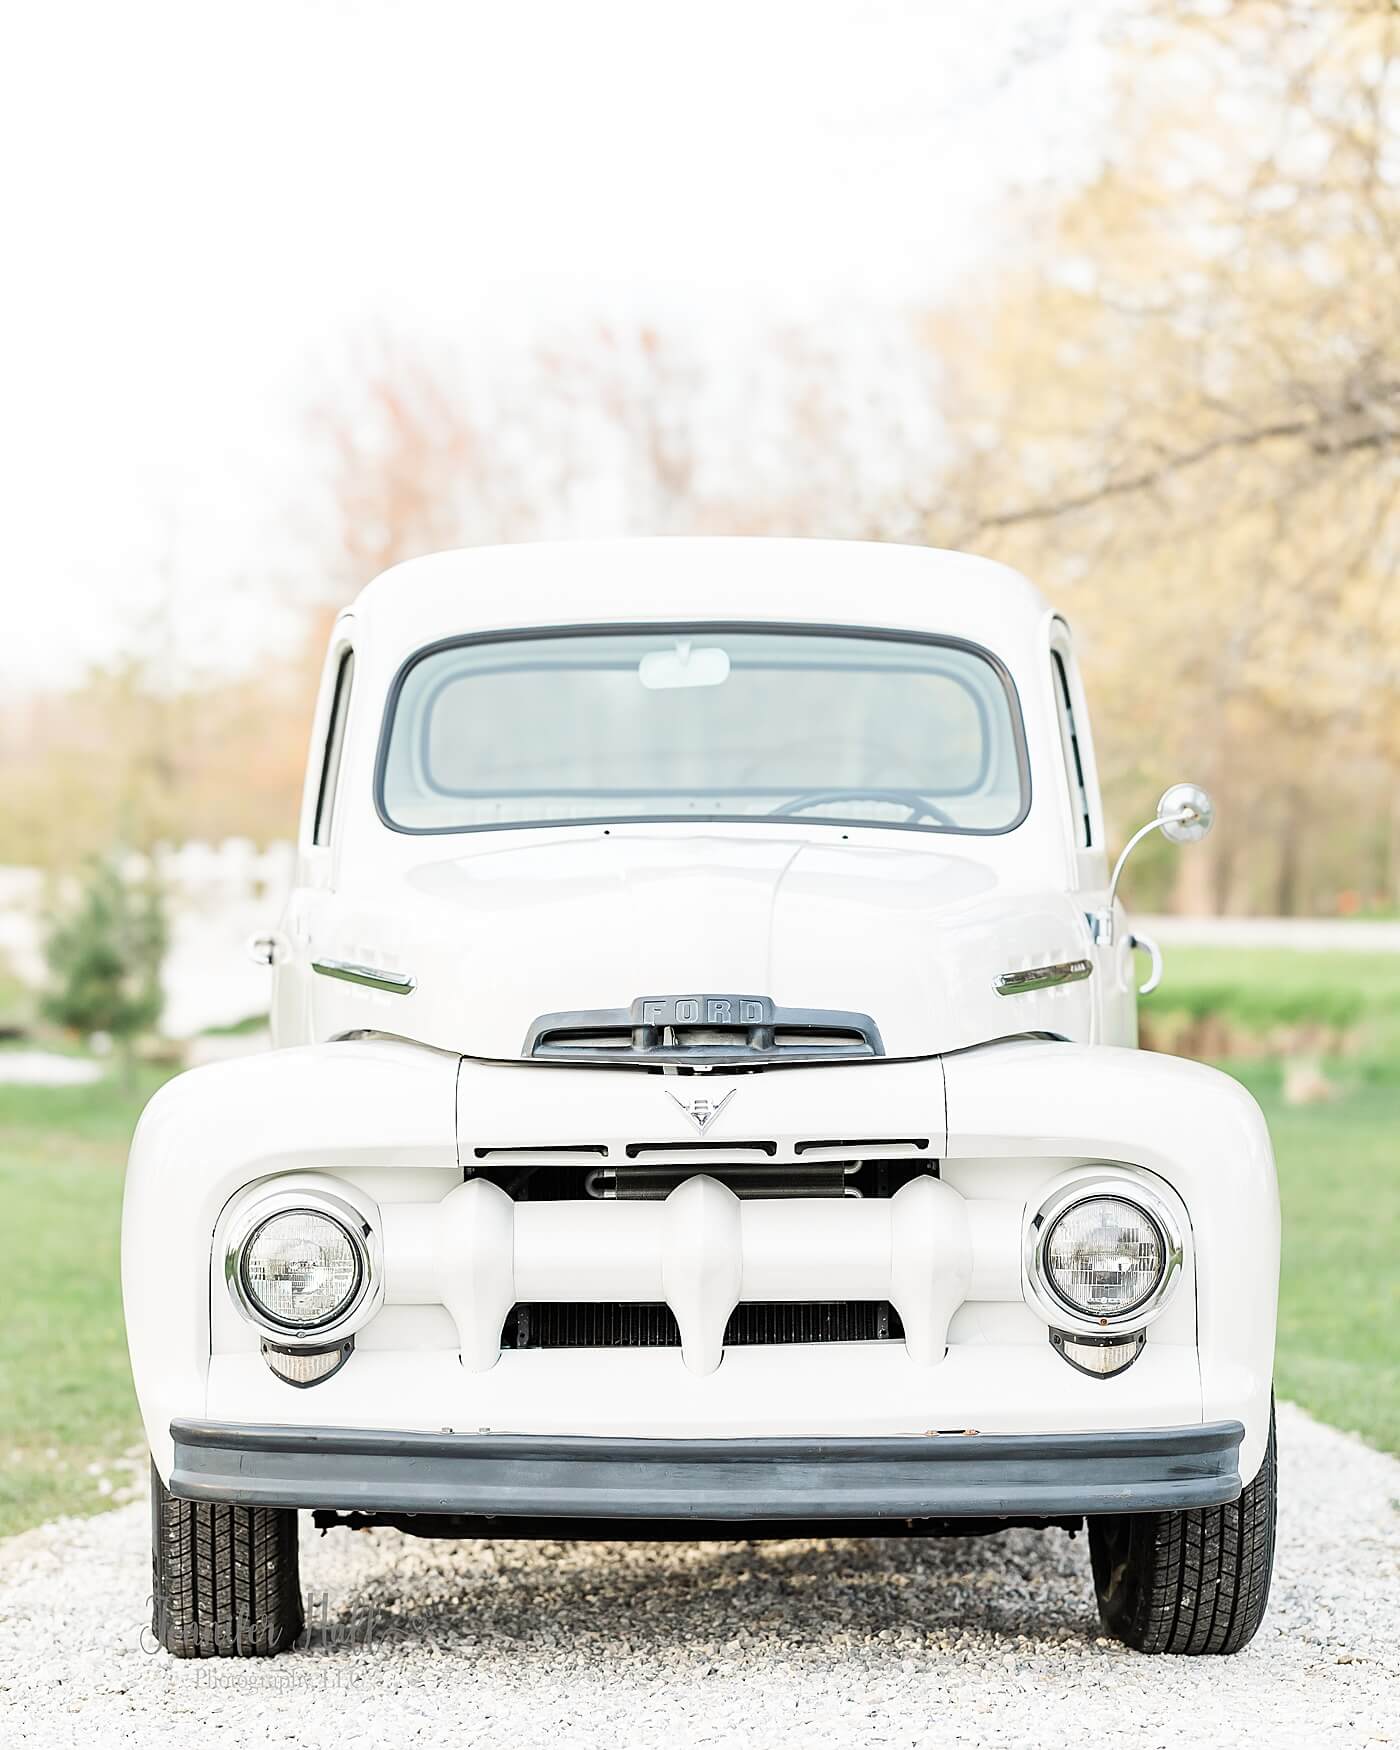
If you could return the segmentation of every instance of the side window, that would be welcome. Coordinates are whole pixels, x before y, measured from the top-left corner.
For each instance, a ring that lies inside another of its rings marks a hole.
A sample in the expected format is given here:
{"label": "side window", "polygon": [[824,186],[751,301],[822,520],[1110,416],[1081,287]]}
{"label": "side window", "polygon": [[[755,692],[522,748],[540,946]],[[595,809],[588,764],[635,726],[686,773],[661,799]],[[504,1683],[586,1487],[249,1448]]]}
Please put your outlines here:
{"label": "side window", "polygon": [[317,847],[330,844],[332,820],[347,719],[354,664],[354,651],[347,649],[342,656],[337,670],[314,818],[312,841]]}
{"label": "side window", "polygon": [[1065,663],[1059,652],[1052,650],[1051,657],[1060,731],[1070,788],[1071,802],[1076,824],[1076,841],[1080,849],[1091,848],[1092,830],[1089,800],[1068,675]]}

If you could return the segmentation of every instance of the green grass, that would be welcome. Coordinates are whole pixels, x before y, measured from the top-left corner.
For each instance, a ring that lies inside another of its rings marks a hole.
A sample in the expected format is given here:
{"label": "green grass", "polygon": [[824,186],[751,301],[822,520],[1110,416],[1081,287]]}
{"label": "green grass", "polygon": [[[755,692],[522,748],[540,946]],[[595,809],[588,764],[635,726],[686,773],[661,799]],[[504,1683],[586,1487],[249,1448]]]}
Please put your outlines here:
{"label": "green grass", "polygon": [[248,1015],[234,1022],[207,1027],[203,1031],[205,1037],[237,1037],[260,1033],[267,1030],[270,1024],[269,1017],[266,1011]]}
{"label": "green grass", "polygon": [[1357,1057],[1371,1077],[1400,1079],[1400,956],[1251,949],[1169,948],[1164,983],[1142,1006],[1147,1020],[1180,1014],[1195,1021],[1214,1016],[1246,1032],[1264,1036],[1274,1029],[1312,1025],[1350,1032]]}
{"label": "green grass", "polygon": [[1354,1082],[1332,1102],[1301,1107],[1285,1107],[1279,1096],[1279,1074],[1275,1066],[1239,1066],[1238,1074],[1263,1105],[1273,1137],[1279,1172],[1283,1220],[1283,1248],[1276,1384],[1278,1395],[1299,1402],[1319,1418],[1358,1433],[1376,1445],[1400,1456],[1400,1172],[1400,1087],[1393,1078]]}
{"label": "green grass", "polygon": [[37,1005],[33,993],[15,974],[4,956],[0,954],[0,1034],[12,1031],[23,1034],[33,1025]]}
{"label": "green grass", "polygon": [[[57,1515],[101,1510],[145,1468],[119,1462],[141,1436],[125,1351],[119,1288],[119,1223],[122,1179],[127,1146],[139,1109],[163,1077],[148,1072],[127,1092],[116,1074],[88,1086],[45,1088],[0,1084],[0,1280],[6,1286],[0,1330],[0,1536]],[[88,1465],[104,1466],[114,1494],[106,1495]]]}

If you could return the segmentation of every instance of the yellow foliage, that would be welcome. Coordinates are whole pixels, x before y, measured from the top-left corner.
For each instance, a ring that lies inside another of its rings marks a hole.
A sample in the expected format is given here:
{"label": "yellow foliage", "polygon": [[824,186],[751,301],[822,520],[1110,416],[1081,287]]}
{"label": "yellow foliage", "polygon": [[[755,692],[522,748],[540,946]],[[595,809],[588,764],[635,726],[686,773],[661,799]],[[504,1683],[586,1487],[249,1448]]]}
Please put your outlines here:
{"label": "yellow foliage", "polygon": [[1399,12],[1389,4],[1284,5],[1264,3],[1153,11],[1127,59],[1114,149],[1096,180],[1041,225],[1039,253],[994,307],[943,314],[930,338],[949,357],[958,463],[930,537],[992,553],[1037,575],[1078,624],[1116,788],[1141,807],[1146,778],[1121,752],[1147,749],[1154,767],[1186,772],[1215,788],[1240,834],[1274,838],[1280,901],[1288,900],[1301,837],[1342,810],[1365,839],[1368,820],[1381,822],[1396,882],[1391,795],[1400,769],[1400,257]]}

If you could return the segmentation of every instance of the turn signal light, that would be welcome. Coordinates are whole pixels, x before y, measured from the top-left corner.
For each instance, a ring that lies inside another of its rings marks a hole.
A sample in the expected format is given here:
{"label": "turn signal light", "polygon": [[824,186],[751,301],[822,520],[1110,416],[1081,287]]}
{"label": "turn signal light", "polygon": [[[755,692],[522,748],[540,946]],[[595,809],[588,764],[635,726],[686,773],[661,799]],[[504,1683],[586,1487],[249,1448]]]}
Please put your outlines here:
{"label": "turn signal light", "polygon": [[1050,1334],[1051,1343],[1069,1364],[1078,1370],[1096,1377],[1107,1378],[1122,1372],[1135,1360],[1145,1345],[1146,1333],[1141,1331],[1127,1335],[1100,1336],[1080,1335],[1054,1330]]}

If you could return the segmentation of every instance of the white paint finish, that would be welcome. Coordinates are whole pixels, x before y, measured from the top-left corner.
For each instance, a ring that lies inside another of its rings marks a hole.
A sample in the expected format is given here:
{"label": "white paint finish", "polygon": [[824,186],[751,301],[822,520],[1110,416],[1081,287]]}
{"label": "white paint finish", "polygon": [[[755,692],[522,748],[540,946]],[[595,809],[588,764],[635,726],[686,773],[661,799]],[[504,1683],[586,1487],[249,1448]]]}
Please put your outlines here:
{"label": "white paint finish", "polygon": [[[544,544],[433,555],[396,568],[362,592],[334,633],[313,736],[296,885],[282,926],[291,952],[276,972],[275,1027],[279,1043],[300,1043],[375,1028],[484,1058],[517,1058],[532,1020],[560,1009],[623,1007],[642,994],[729,991],[767,995],[783,1006],[851,1009],[873,1015],[891,1055],[924,1055],[1018,1033],[1049,1032],[1084,1041],[1135,1042],[1135,999],[1116,955],[1093,949],[1084,915],[1103,901],[1103,848],[1076,852],[1050,665],[1051,640],[1066,633],[1030,583],[1006,567],[967,555],[880,543],[713,539]],[[387,694],[404,659],[442,637],[554,626],[649,625],[677,619],[831,625],[959,638],[992,650],[1012,677],[1024,719],[1032,801],[1025,822],[1009,833],[984,837],[803,821],[558,826],[422,836],[390,831],[374,809],[373,776]],[[356,650],[356,671],[330,851],[308,841],[337,653],[348,639]],[[1088,982],[1005,998],[994,993],[998,974],[1088,955],[1097,969]],[[372,991],[310,973],[313,952],[415,976],[418,988],[408,997]],[[1094,820],[1103,830],[1085,721]]]}
{"label": "white paint finish", "polygon": [[434,1204],[461,1180],[456,1161],[432,1166],[413,1165],[399,1157],[369,1165],[337,1166],[336,1176],[362,1191],[382,1205],[389,1201],[398,1204]]}
{"label": "white paint finish", "polygon": [[[909,1139],[928,1144],[922,1152],[936,1157],[944,1152],[943,1068],[940,1059],[906,1062],[855,1062],[754,1074],[675,1078],[610,1069],[462,1061],[457,1089],[462,1164],[473,1168],[491,1163],[479,1150],[549,1148],[575,1144],[608,1150],[590,1158],[598,1166],[625,1161],[628,1145],[665,1144],[667,1162],[705,1168],[718,1145],[740,1159],[744,1142],[775,1143],[777,1152],[752,1158],[794,1161],[798,1143],[827,1139],[841,1142],[843,1157],[854,1152],[844,1145],[856,1139]],[[699,1139],[688,1117],[667,1094],[672,1086],[720,1101],[733,1094]]]}
{"label": "white paint finish", "polygon": [[945,1360],[949,1320],[969,1291],[972,1274],[972,1250],[963,1200],[954,1189],[926,1176],[909,1182],[888,1201],[889,1250],[888,1287],[885,1295],[901,1315],[909,1359],[928,1368]]}
{"label": "white paint finish", "polygon": [[[386,1312],[408,1301],[415,1319],[445,1308],[462,1346],[458,1374],[495,1375],[541,1357],[552,1366],[604,1370],[612,1400],[590,1406],[572,1431],[651,1429],[657,1369],[720,1382],[712,1399],[688,1397],[692,1431],[735,1432],[760,1425],[769,1406],[755,1402],[743,1422],[732,1382],[737,1372],[768,1388],[746,1357],[758,1352],[817,1390],[818,1404],[785,1399],[791,1417],[833,1432],[886,1432],[910,1412],[892,1355],[927,1373],[956,1372],[957,1394],[934,1393],[951,1425],[988,1426],[1026,1432],[1069,1426],[1133,1426],[1199,1420],[1204,1412],[1197,1350],[1195,1251],[1191,1239],[1179,1282],[1130,1375],[1146,1369],[1125,1398],[1118,1381],[1087,1381],[1108,1395],[1080,1400],[1084,1388],[1047,1345],[1047,1323],[1022,1298],[1019,1264],[1027,1221],[1049,1190],[1089,1163],[1057,1155],[1035,1159],[974,1155],[964,1134],[947,1181],[917,1180],[889,1200],[739,1201],[713,1181],[696,1176],[664,1203],[516,1203],[480,1180],[456,1186],[439,1204],[385,1204],[379,1212],[386,1262]],[[689,1352],[498,1352],[505,1311],[518,1299],[670,1300]],[[907,1344],[811,1346],[721,1353],[720,1339],[729,1310],[740,1299],[891,1298],[906,1321]],[[406,1326],[407,1346],[375,1328],[329,1399],[281,1396],[277,1420],[325,1422],[358,1402],[354,1426],[442,1426],[421,1406],[402,1424],[396,1396],[385,1396],[378,1358],[392,1354],[408,1376],[444,1353],[440,1326],[422,1342],[417,1323]],[[1214,1417],[1250,1417],[1257,1407],[1257,1376],[1245,1368],[1228,1335],[1209,1357]],[[1118,1419],[1125,1406],[1139,1414],[1138,1387],[1153,1380],[1162,1354],[1190,1359],[1193,1381],[1187,1402],[1178,1376],[1169,1414],[1140,1424]],[[1002,1094],[1017,1104],[1020,1059],[1032,1055],[1074,1092],[1077,1048],[1040,1046],[989,1052]],[[862,1396],[845,1396],[843,1355],[854,1347],[905,1407],[882,1400],[865,1421]],[[1025,1385],[1059,1371],[1074,1416],[1092,1407],[1088,1421],[1046,1420],[1048,1396]],[[240,1342],[216,1346],[214,1370],[243,1357],[264,1373],[251,1331]],[[1153,1171],[1172,1183],[1193,1179],[1191,1167],[1159,1150]],[[248,1420],[268,1413],[261,1389],[219,1413]],[[555,1393],[544,1419],[481,1424],[564,1430]],[[1103,1157],[1128,1153],[1126,1136],[1110,1147],[1098,1136]],[[793,1084],[839,1071],[787,1072]],[[969,1366],[982,1383],[978,1393],[964,1392]],[[1003,1389],[1008,1393],[1000,1417],[988,1404]]]}
{"label": "white paint finish", "polygon": [[434,1231],[434,1258],[437,1295],[457,1326],[462,1368],[476,1372],[493,1366],[499,1355],[499,1339],[504,1320],[517,1297],[514,1275],[514,1206],[505,1193],[488,1181],[478,1180],[460,1186],[440,1204]]}
{"label": "white paint finish", "polygon": [[371,692],[411,653],[434,640],[471,631],[584,624],[643,625],[692,616],[715,621],[767,621],[905,629],[952,635],[992,648],[1007,661],[1036,645],[1049,604],[1025,578],[1007,566],[969,554],[889,543],[745,538],[666,538],[526,543],[431,554],[396,566],[365,587],[350,606],[371,655]]}
{"label": "white paint finish", "polygon": [[1028,890],[995,840],[934,838],[877,829],[815,829],[835,843],[813,842],[813,828],[772,821],[705,828],[690,824],[490,832],[410,841],[417,860],[401,872],[351,873],[317,913],[322,951],[415,977],[417,989],[405,997],[313,975],[310,980],[311,1025],[320,1039],[368,1028],[390,1030],[482,1058],[519,1058],[531,1024],[541,1015],[570,1009],[625,1008],[634,998],[653,993],[724,992],[771,996],[780,1006],[851,1010],[874,1017],[888,1056],[917,1056],[1022,1031],[1049,1031],[1088,1042],[1105,967],[1091,980],[1005,998],[994,990],[999,973],[1083,957],[1092,951],[1084,907],[1071,893]]}
{"label": "white paint finish", "polygon": [[[383,1236],[386,1303],[442,1305],[458,1330],[463,1367],[480,1372],[498,1364],[502,1322],[517,1301],[667,1302],[680,1326],[684,1364],[695,1373],[711,1373],[720,1365],[726,1321],[739,1301],[890,1300],[904,1322],[909,1353],[925,1366],[944,1359],[949,1318],[973,1291],[974,1253],[964,1200],[952,1187],[927,1176],[911,1181],[889,1199],[740,1199],[712,1177],[697,1173],[660,1201],[517,1202],[486,1180],[470,1180],[452,1189],[436,1206],[386,1204],[372,1217]],[[995,1289],[1014,1277],[1021,1240],[1023,1204],[979,1205],[979,1231],[994,1253],[981,1262],[981,1278]],[[212,1293],[219,1295],[219,1247],[216,1243]]]}
{"label": "white paint finish", "polygon": [[211,1296],[211,1256],[222,1213],[231,1199],[269,1174],[377,1166],[396,1160],[408,1168],[456,1167],[454,1108],[456,1060],[423,1049],[380,1041],[274,1052],[188,1072],[165,1085],[146,1107],[133,1141],[125,1184],[122,1231],[122,1281],[128,1343],[136,1391],[151,1449],[164,1469],[170,1453],[168,1425],[172,1415],[202,1414],[211,1343],[211,1299],[215,1318],[250,1334],[221,1291]]}
{"label": "white paint finish", "polygon": [[[661,1203],[580,1201],[575,1203],[511,1204],[515,1236],[512,1243],[517,1300],[561,1299],[659,1301],[665,1297],[663,1276],[667,1251],[667,1217]],[[574,1292],[561,1292],[560,1283],[567,1283]]]}
{"label": "white paint finish", "polygon": [[[1243,1249],[1237,1239],[1273,1197],[1267,1142],[1249,1097],[1225,1078],[1168,1059],[1064,1045],[999,1046],[946,1060],[954,1127],[943,1183],[909,1187],[894,1200],[811,1200],[725,1205],[737,1213],[742,1297],[896,1298],[910,1317],[911,1343],[856,1347],[862,1366],[893,1395],[846,1392],[840,1346],[783,1347],[756,1368],[748,1351],[731,1351],[710,1374],[693,1373],[676,1353],[498,1355],[499,1326],[514,1298],[676,1298],[695,1334],[691,1357],[707,1366],[734,1287],[733,1229],[673,1222],[664,1203],[518,1204],[484,1183],[456,1184],[451,1059],[405,1046],[354,1044],[269,1054],[180,1077],[151,1108],[133,1151],[126,1220],[125,1281],[134,1375],[157,1462],[169,1456],[165,1429],[172,1414],[440,1427],[445,1413],[404,1392],[426,1367],[485,1378],[537,1362],[583,1372],[613,1394],[578,1410],[574,1431],[667,1426],[652,1397],[658,1367],[685,1377],[686,1427],[718,1433],[760,1426],[782,1406],[790,1428],[868,1433],[915,1425],[911,1403],[943,1405],[939,1424],[1018,1429],[1145,1425],[1240,1416],[1256,1441],[1268,1398],[1277,1226]],[[384,1201],[378,1213],[386,1252],[386,1308],[429,1317],[445,1308],[470,1365],[442,1349],[440,1325],[421,1349],[398,1347],[372,1323],[351,1366],[311,1394],[275,1382],[257,1355],[256,1335],[228,1305],[217,1263],[220,1211],[234,1193],[274,1172],[338,1165],[383,1196],[402,1174],[405,1202]],[[1027,1216],[1047,1187],[1091,1159],[1135,1162],[1179,1189],[1191,1210],[1192,1234],[1180,1286],[1125,1381],[1084,1381],[1048,1349],[1044,1322],[1009,1302]],[[812,1108],[829,1117],[880,1084],[926,1102],[943,1080],[939,1064],[864,1064],[742,1078],[787,1159]],[[493,1120],[531,1107],[514,1092],[546,1082],[611,1093],[613,1107],[659,1093],[654,1076],[462,1065],[462,1087]],[[441,1403],[470,1402],[521,1427],[569,1428],[567,1393],[529,1416],[520,1404],[452,1392]],[[214,1303],[213,1378],[257,1382],[238,1402],[205,1388],[211,1335],[198,1309]],[[1189,1357],[1196,1384],[1155,1396],[1162,1356]],[[954,1374],[957,1390],[921,1395],[889,1356],[930,1377]],[[922,1223],[906,1221],[916,1198],[945,1204]],[[931,1322],[942,1319],[952,1344],[937,1366],[920,1365],[943,1345]],[[734,1379],[749,1380],[765,1399],[741,1406]],[[768,1362],[794,1384],[772,1400]],[[667,1278],[667,1243],[682,1260]],[[176,1302],[196,1313],[171,1320]],[[716,1381],[712,1399],[693,1392]]]}
{"label": "white paint finish", "polygon": [[[969,1251],[969,1276],[966,1291],[961,1298],[975,1300],[1021,1300],[1021,1279],[1019,1261],[1025,1202],[1019,1197],[961,1196]],[[951,1190],[958,1189],[944,1172],[940,1181]],[[980,1183],[974,1174],[971,1183]]]}
{"label": "white paint finish", "polygon": [[977,1343],[1002,1345],[1017,1344],[1039,1347],[1047,1341],[1045,1323],[1019,1298],[1014,1301],[983,1302],[970,1299],[955,1311],[949,1325],[949,1342],[953,1345]]}
{"label": "white paint finish", "polygon": [[[890,1297],[892,1272],[893,1203],[861,1205],[850,1199],[770,1200],[754,1199],[741,1204],[744,1298],[752,1300],[799,1300],[805,1298],[870,1300]],[[814,1279],[833,1286],[818,1297],[810,1292]],[[867,1215],[866,1210],[884,1210],[884,1219]]]}
{"label": "white paint finish", "polygon": [[723,1335],[728,1318],[743,1293],[745,1251],[739,1197],[710,1176],[695,1176],[676,1188],[662,1203],[661,1287],[679,1325],[684,1365],[695,1375],[714,1373],[723,1355]]}
{"label": "white paint finish", "polygon": [[[1084,915],[1104,902],[1103,844],[1079,847],[1048,657],[1067,635],[1024,578],[956,553],[839,543],[674,541],[485,550],[418,560],[371,585],[336,626],[326,675],[350,642],[356,669],[330,845],[308,844],[331,688],[323,686],[273,1012],[278,1052],[182,1077],[154,1100],[133,1144],[124,1221],[124,1284],[136,1387],[157,1465],[168,1469],[171,1415],[401,1428],[481,1427],[626,1434],[873,1433],[971,1427],[1008,1432],[1147,1427],[1238,1417],[1246,1424],[1245,1476],[1257,1467],[1266,1427],[1277,1277],[1278,1200],[1263,1119],[1243,1089],[1200,1067],[1113,1047],[1136,1042],[1130,957],[1091,945]],[[1016,830],[987,838],[797,821],[502,830],[428,838],[391,832],[375,814],[371,781],[387,691],[404,657],[442,636],[556,624],[645,626],[676,618],[854,626],[958,637],[993,649],[1012,677],[1024,715],[1032,805]],[[270,1374],[220,1282],[221,1237],[231,1201],[270,1174],[339,1173],[379,1204],[387,1295],[348,1366],[312,1391],[296,1392]],[[1183,1271],[1137,1363],[1111,1381],[1078,1375],[1049,1347],[1046,1310],[1028,1303],[1021,1265],[1027,1223],[1049,1185],[1100,1160],[1174,1189],[1187,1210]],[[784,1007],[845,1008],[874,1016],[887,1059],[692,1081],[719,1109],[701,1144],[664,1076],[519,1062],[527,1026],[546,1011],[625,1006],[641,994],[765,994]],[[943,1178],[909,1184],[892,1199],[741,1202],[704,1172],[717,1159],[816,1160],[816,1141],[845,1156],[922,1153],[942,1159]],[[668,1300],[680,1325],[683,1351],[499,1352],[500,1327],[515,1300]],[[460,1170],[572,1146],[588,1167],[641,1159],[652,1143],[693,1173],[665,1203],[520,1203]],[[906,1343],[722,1349],[723,1328],[737,1299],[892,1299],[906,1321]],[[994,994],[998,974],[1084,956],[1095,962],[1090,980],[1011,998]],[[413,975],[408,997],[364,989],[310,972],[313,954]],[[1086,715],[1074,675],[1094,838],[1103,833]],[[439,1046],[327,1041],[369,1029]],[[1074,1044],[986,1042],[1027,1031],[1062,1035]]]}
{"label": "white paint finish", "polygon": [[1204,1066],[1147,1052],[1024,1044],[982,1048],[945,1059],[949,1107],[949,1154],[960,1159],[1041,1156],[1132,1162],[1168,1183],[1183,1199],[1190,1221],[1187,1280],[1152,1335],[1175,1335],[1185,1307],[1194,1301],[1202,1380],[1201,1415],[1206,1421],[1238,1416],[1247,1426],[1241,1470],[1247,1481],[1261,1460],[1267,1432],[1275,1334],[1279,1251],[1279,1204],[1272,1152],[1263,1116],[1247,1091],[1227,1076]]}
{"label": "white paint finish", "polygon": [[[373,1322],[356,1336],[356,1354],[379,1351],[400,1352],[445,1351],[456,1357],[459,1353],[459,1341],[454,1321],[445,1307],[434,1305],[387,1305],[382,1307]],[[244,1344],[227,1352],[232,1353],[247,1352]]]}
{"label": "white paint finish", "polygon": [[1074,1431],[1188,1425],[1200,1420],[1199,1376],[1194,1348],[1150,1341],[1138,1362],[1116,1380],[1092,1380],[1068,1367],[1048,1346],[972,1344],[952,1349],[939,1367],[923,1367],[899,1344],[832,1344],[731,1349],[713,1374],[694,1374],[673,1350],[534,1350],[506,1353],[490,1371],[471,1373],[445,1352],[366,1352],[322,1386],[301,1392],[278,1381],[255,1354],[217,1355],[210,1370],[207,1413],[211,1418],[344,1427],[686,1437],[881,1435],[975,1428],[982,1432]]}

